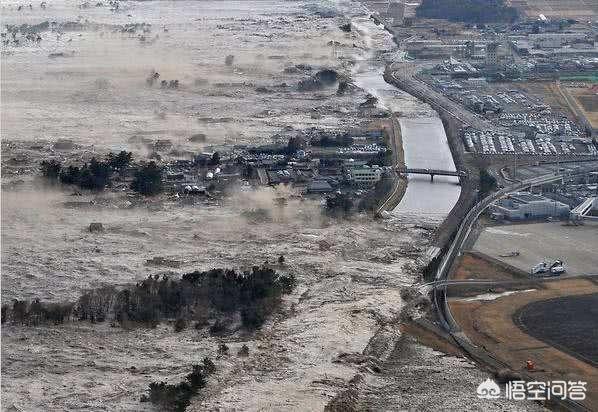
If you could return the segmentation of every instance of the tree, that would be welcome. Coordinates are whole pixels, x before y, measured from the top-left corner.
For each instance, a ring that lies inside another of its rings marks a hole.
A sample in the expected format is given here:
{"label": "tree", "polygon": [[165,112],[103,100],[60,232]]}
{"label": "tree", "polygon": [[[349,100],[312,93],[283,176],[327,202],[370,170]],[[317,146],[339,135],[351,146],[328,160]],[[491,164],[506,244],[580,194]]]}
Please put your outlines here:
{"label": "tree", "polygon": [[62,169],[60,173],[59,178],[60,182],[64,184],[72,184],[70,185],[78,184],[81,172],[80,168],[76,166],[70,165],[66,170]]}
{"label": "tree", "polygon": [[245,344],[243,344],[241,348],[238,351],[237,355],[241,357],[245,357],[249,356],[249,347]]}
{"label": "tree", "polygon": [[286,153],[290,155],[294,154],[299,150],[303,149],[305,146],[305,142],[303,138],[299,136],[295,137],[291,137],[288,142],[286,149]]}
{"label": "tree", "polygon": [[110,179],[111,171],[108,163],[98,161],[94,158],[92,158],[89,164],[82,168],[79,178],[79,184],[81,188],[93,190],[102,190],[106,186],[110,184]]}
{"label": "tree", "polygon": [[141,398],[142,402],[150,401],[162,410],[181,412],[185,411],[190,404],[191,397],[199,392],[199,390],[205,387],[207,383],[207,378],[217,369],[210,359],[204,358],[204,365],[192,365],[192,372],[185,377],[185,380],[175,385],[162,382],[152,382],[149,386],[149,396],[144,394]]}
{"label": "tree", "polygon": [[183,318],[177,318],[174,324],[174,331],[178,333],[186,329],[187,327],[187,321]]}
{"label": "tree", "polygon": [[278,262],[280,265],[284,265],[285,261],[285,259],[284,255],[280,255],[278,258]]}
{"label": "tree", "polygon": [[132,159],[132,152],[128,152],[124,150],[115,155],[112,151],[107,155],[106,160],[110,167],[118,171],[122,174],[125,168],[131,163]]}
{"label": "tree", "polygon": [[326,198],[326,208],[329,213],[335,215],[341,213],[348,215],[354,207],[353,201],[349,195],[345,193],[337,193]]}
{"label": "tree", "polygon": [[221,161],[219,152],[214,152],[210,160],[210,165],[219,165]]}
{"label": "tree", "polygon": [[161,192],[163,188],[162,179],[162,168],[157,165],[153,160],[145,165],[142,165],[135,173],[134,179],[131,186],[132,189],[137,192],[147,196],[157,194]]}
{"label": "tree", "polygon": [[45,160],[41,162],[40,166],[41,166],[42,175],[47,178],[52,179],[56,179],[59,177],[62,165],[59,161],[53,159],[48,161]]}
{"label": "tree", "polygon": [[496,187],[497,183],[496,178],[492,175],[485,169],[480,169],[480,195],[484,196],[489,193],[493,191]]}

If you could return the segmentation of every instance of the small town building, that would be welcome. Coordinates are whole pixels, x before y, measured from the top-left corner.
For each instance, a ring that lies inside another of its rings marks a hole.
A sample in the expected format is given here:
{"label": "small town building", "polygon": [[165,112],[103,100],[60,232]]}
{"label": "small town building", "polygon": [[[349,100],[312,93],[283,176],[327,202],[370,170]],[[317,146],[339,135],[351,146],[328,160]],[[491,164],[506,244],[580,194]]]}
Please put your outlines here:
{"label": "small town building", "polygon": [[378,166],[374,165],[370,167],[371,166],[363,165],[365,166],[351,168],[349,171],[349,176],[352,183],[356,185],[365,186],[370,186],[375,184],[381,180],[382,173],[382,169]]}
{"label": "small town building", "polygon": [[317,194],[330,193],[334,191],[334,189],[327,180],[321,179],[313,179],[307,187],[307,191],[308,193]]}

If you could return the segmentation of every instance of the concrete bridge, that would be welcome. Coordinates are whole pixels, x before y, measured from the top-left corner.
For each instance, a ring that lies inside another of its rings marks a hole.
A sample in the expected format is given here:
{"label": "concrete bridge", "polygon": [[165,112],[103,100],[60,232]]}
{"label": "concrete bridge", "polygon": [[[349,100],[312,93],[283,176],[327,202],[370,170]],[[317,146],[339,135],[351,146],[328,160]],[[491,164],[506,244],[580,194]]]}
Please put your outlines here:
{"label": "concrete bridge", "polygon": [[430,175],[432,183],[435,175],[446,176],[453,176],[458,177],[461,179],[465,178],[468,175],[463,171],[452,171],[436,169],[416,168],[397,167],[396,171],[401,174],[423,174]]}

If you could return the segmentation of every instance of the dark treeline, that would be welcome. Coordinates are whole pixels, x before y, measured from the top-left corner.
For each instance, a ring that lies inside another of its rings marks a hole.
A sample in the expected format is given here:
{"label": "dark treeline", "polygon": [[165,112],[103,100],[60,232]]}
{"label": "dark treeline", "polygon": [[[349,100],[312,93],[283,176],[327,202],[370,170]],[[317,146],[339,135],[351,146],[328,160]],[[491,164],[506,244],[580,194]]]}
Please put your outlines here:
{"label": "dark treeline", "polygon": [[[56,160],[45,160],[40,163],[42,175],[48,179],[58,181],[64,184],[77,186],[83,189],[94,190],[102,190],[111,186],[115,177],[119,177],[122,179],[127,169],[131,165],[133,157],[131,152],[122,151],[117,154],[110,152],[104,160],[93,158],[87,163],[79,166],[75,165],[66,166]],[[152,161],[146,164],[142,164],[135,167],[133,181],[131,185],[132,189],[144,195],[153,195],[162,192],[162,168]]]}
{"label": "dark treeline", "polygon": [[114,321],[124,326],[135,324],[154,326],[162,320],[177,319],[175,326],[178,330],[182,330],[188,321],[195,321],[198,328],[212,324],[210,330],[216,333],[226,329],[222,319],[239,314],[243,325],[246,329],[254,329],[260,327],[270,314],[278,308],[283,294],[290,293],[296,283],[293,275],[281,275],[267,266],[260,267],[254,266],[251,271],[239,272],[229,269],[214,269],[202,272],[198,271],[185,274],[179,279],[156,275],[149,277],[133,286],[120,290],[110,287],[91,290],[80,297],[76,302],[58,303],[47,303],[37,300],[30,302],[15,300],[11,305],[2,305],[2,323],[8,322],[13,324],[36,325],[46,323],[61,323],[73,320],[97,322]]}
{"label": "dark treeline", "polygon": [[354,142],[353,137],[346,135],[334,136],[326,135],[321,136],[312,137],[309,143],[313,146],[330,147],[347,147],[351,146]]}
{"label": "dark treeline", "polygon": [[515,8],[507,6],[504,0],[423,0],[416,10],[416,16],[421,18],[444,19],[455,21],[478,24],[504,22],[514,22],[518,17],[518,13]]}
{"label": "dark treeline", "polygon": [[496,189],[497,183],[496,178],[485,169],[480,169],[479,175],[480,177],[480,193],[479,193],[482,197],[487,195]]}
{"label": "dark treeline", "polygon": [[216,366],[207,356],[203,361],[203,365],[193,365],[192,372],[187,375],[183,381],[175,385],[162,382],[153,382],[149,385],[148,394],[141,397],[141,402],[145,402],[149,401],[161,410],[166,411],[184,412],[189,405],[191,397],[199,392],[199,390],[205,387],[207,383],[207,378],[216,371]]}

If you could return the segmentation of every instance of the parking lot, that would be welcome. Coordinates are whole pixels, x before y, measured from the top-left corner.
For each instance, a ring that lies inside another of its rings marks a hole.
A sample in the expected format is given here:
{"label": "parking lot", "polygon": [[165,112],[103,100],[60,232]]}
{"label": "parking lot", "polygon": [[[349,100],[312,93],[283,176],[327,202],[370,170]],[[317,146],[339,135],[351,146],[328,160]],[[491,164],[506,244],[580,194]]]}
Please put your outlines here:
{"label": "parking lot", "polygon": [[[525,224],[495,226],[486,228],[480,235],[473,249],[529,273],[532,267],[543,261],[551,263],[558,259],[563,260],[567,275],[581,275],[598,273],[598,255],[595,250],[598,243],[598,223],[588,222],[582,226],[567,226],[560,222]],[[519,256],[502,257],[512,252],[519,252]]]}

